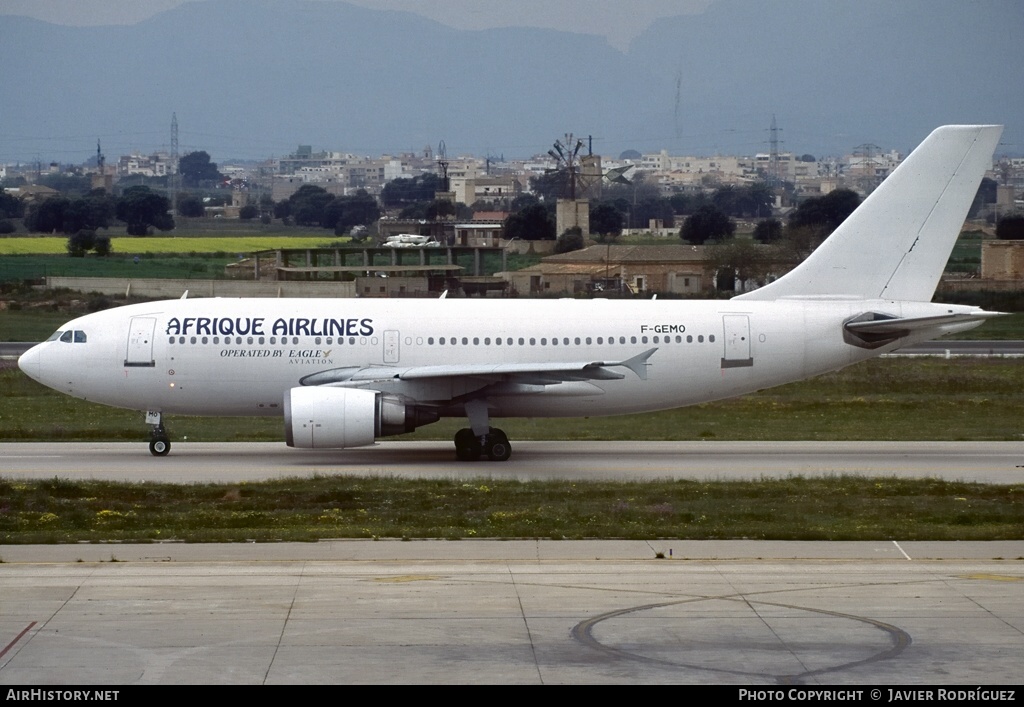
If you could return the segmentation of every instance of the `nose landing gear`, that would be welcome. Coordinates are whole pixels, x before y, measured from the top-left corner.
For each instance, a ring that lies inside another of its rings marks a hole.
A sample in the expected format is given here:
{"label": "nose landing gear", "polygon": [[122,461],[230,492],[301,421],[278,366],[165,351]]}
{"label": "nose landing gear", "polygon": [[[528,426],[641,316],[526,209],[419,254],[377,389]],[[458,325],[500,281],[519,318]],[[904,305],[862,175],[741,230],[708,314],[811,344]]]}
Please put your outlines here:
{"label": "nose landing gear", "polygon": [[171,446],[170,439],[162,423],[162,414],[158,412],[147,412],[146,417],[146,422],[152,425],[149,444],[149,449],[152,455],[157,456],[165,456],[169,453]]}

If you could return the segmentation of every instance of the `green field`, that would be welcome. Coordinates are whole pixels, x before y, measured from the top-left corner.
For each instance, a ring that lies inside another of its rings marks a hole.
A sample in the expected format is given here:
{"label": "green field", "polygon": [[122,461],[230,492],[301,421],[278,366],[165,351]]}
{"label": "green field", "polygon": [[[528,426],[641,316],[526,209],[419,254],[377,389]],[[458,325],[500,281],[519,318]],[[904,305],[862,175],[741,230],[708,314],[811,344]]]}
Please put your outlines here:
{"label": "green field", "polygon": [[618,482],[519,481],[498,478],[398,480],[382,476],[364,478],[323,476],[236,484],[197,484],[137,483],[58,479],[35,481],[0,480],[4,511],[0,516],[0,543],[313,541],[340,538],[434,538],[454,540],[473,538],[783,539],[788,540],[1016,540],[1024,537],[1024,501],[1021,486],[884,478],[839,477],[814,479],[799,477],[768,481],[730,482],[658,481],[640,483]]}
{"label": "green field", "polygon": [[[134,255],[155,254],[226,253],[248,253],[279,248],[309,248],[322,247],[344,239],[325,231],[320,235],[233,236],[185,235],[170,237],[157,236],[143,237],[111,237],[113,254],[129,254]],[[0,237],[0,256],[15,255],[63,255],[67,253],[67,237]]]}

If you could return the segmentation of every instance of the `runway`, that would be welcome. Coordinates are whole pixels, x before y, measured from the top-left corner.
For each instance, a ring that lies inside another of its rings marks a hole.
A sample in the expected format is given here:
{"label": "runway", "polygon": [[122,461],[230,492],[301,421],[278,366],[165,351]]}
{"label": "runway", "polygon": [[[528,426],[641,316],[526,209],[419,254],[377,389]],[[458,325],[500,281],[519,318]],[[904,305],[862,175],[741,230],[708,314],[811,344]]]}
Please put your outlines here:
{"label": "runway", "polygon": [[1024,647],[1024,543],[822,543],[538,540],[501,542],[357,541],[275,545],[91,545],[0,548],[6,561],[0,574],[0,685],[66,685],[386,683],[848,685],[1017,686]]}
{"label": "runway", "polygon": [[[842,685],[1017,686],[1024,647],[1024,542],[818,542],[694,541],[655,537],[644,541],[330,541],[295,544],[87,544],[0,547],[0,685],[65,685],[389,683]],[[521,442],[509,463],[455,463],[450,443],[390,443],[369,449],[328,452],[291,450],[280,444],[176,444],[169,457],[151,458],[145,444],[5,444],[0,451],[0,478],[68,477],[182,481],[243,480],[313,474],[459,475],[522,478],[749,478],[846,473],[927,476],[1008,483],[1021,481],[1024,443],[659,443]]]}
{"label": "runway", "polygon": [[149,455],[146,443],[10,443],[0,447],[0,478],[89,478],[111,480],[155,480],[187,483],[209,481],[240,481],[308,475],[384,475],[404,478],[488,476],[526,480],[560,478],[577,480],[596,479],[638,480],[658,478],[713,480],[776,478],[793,475],[820,476],[847,474],[912,478],[928,477],[1007,484],[1024,480],[1024,442],[545,442],[513,441],[513,457],[507,462],[456,462],[451,442],[382,442],[374,447],[343,450],[294,450],[281,443],[174,443],[170,456],[158,458]]}

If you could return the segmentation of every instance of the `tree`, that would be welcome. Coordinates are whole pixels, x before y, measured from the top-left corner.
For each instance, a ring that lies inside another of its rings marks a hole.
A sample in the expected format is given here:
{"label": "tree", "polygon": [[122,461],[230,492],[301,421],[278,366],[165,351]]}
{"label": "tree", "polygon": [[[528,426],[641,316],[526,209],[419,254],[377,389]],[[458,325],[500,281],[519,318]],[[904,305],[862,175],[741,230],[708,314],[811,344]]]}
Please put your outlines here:
{"label": "tree", "polygon": [[57,196],[51,197],[40,203],[34,204],[30,207],[24,222],[26,227],[30,232],[49,233],[64,232],[64,215],[71,201],[65,197]]}
{"label": "tree", "polygon": [[239,215],[240,220],[245,221],[249,221],[255,218],[258,214],[258,208],[252,204],[248,204],[240,208]]}
{"label": "tree", "polygon": [[735,289],[736,281],[743,283],[751,281],[759,285],[764,283],[771,265],[770,250],[749,240],[735,238],[725,242],[709,246],[708,259],[718,274],[717,281],[719,290],[730,291]]}
{"label": "tree", "polygon": [[183,193],[177,197],[177,214],[184,217],[202,217],[205,213],[204,203],[200,197],[194,194]]}
{"label": "tree", "polygon": [[758,222],[753,232],[753,239],[761,243],[773,243],[781,240],[783,233],[783,225],[778,219],[772,218],[764,219]]}
{"label": "tree", "polygon": [[1014,214],[1001,219],[998,223],[996,230],[997,238],[1003,240],[1024,240],[1024,215]]}
{"label": "tree", "polygon": [[198,188],[204,183],[208,184],[223,182],[223,176],[219,173],[216,163],[211,162],[209,154],[203,150],[186,154],[179,159],[178,170],[182,178],[183,185],[192,188]]}
{"label": "tree", "polygon": [[24,213],[24,202],[20,199],[0,189],[0,218],[21,218]]}
{"label": "tree", "polygon": [[997,199],[997,182],[990,178],[984,177],[979,185],[979,187],[968,213],[967,218],[975,218],[983,205],[995,203]]}
{"label": "tree", "polygon": [[556,223],[543,204],[538,203],[531,206],[506,218],[504,225],[506,239],[537,240],[555,240]]}
{"label": "tree", "polygon": [[669,203],[675,213],[680,215],[691,214],[699,207],[709,203],[709,198],[707,194],[702,191],[695,194],[688,194],[678,193],[668,197]]}
{"label": "tree", "polygon": [[98,189],[88,193],[84,198],[70,200],[64,212],[63,232],[72,233],[85,229],[94,231],[101,228],[108,228],[115,215],[116,201],[102,189]]}
{"label": "tree", "polygon": [[576,226],[565,230],[558,238],[554,249],[555,253],[566,253],[582,249],[584,246],[584,240],[581,227]]}
{"label": "tree", "polygon": [[444,219],[450,217],[456,217],[459,212],[458,206],[456,203],[446,199],[435,199],[428,207],[426,211],[426,218],[429,220],[435,220]]}
{"label": "tree", "polygon": [[723,212],[730,216],[739,218],[765,216],[770,214],[773,199],[771,191],[765,183],[759,182],[751,185],[741,187],[727,186],[722,187],[715,191],[711,198],[712,203]]}
{"label": "tree", "polygon": [[95,237],[94,245],[93,249],[97,256],[104,257],[109,256],[113,249],[110,236],[105,234],[97,234]]}
{"label": "tree", "polygon": [[615,241],[622,233],[624,221],[623,215],[614,205],[604,203],[592,208],[590,212],[590,231],[596,235],[599,242],[606,243]]}
{"label": "tree", "polygon": [[688,243],[697,244],[702,244],[711,239],[716,239],[720,240],[731,237],[735,230],[735,224],[728,216],[712,205],[705,205],[698,208],[691,216],[687,217],[680,230],[680,238]]}
{"label": "tree", "polygon": [[325,226],[325,208],[335,198],[321,187],[310,184],[305,184],[288,198],[290,215],[294,218],[296,224],[303,226]]}
{"label": "tree", "polygon": [[513,199],[510,205],[510,209],[514,212],[521,211],[527,207],[541,203],[536,195],[528,193],[522,193]]}
{"label": "tree", "polygon": [[151,226],[163,231],[174,229],[174,220],[170,213],[170,203],[167,197],[158,194],[145,186],[135,186],[126,190],[117,202],[116,213],[118,219],[126,223],[128,235],[147,235]]}
{"label": "tree", "polygon": [[341,235],[349,231],[356,226],[367,226],[379,219],[381,214],[380,209],[375,198],[360,188],[355,195],[336,197],[324,207],[324,216],[323,227],[334,229],[336,234]]}
{"label": "tree", "polygon": [[82,229],[70,236],[67,243],[67,248],[68,254],[72,257],[84,257],[84,255],[95,247],[96,234],[93,230]]}
{"label": "tree", "polygon": [[405,207],[417,202],[429,202],[434,200],[436,192],[440,189],[440,180],[436,174],[426,173],[413,178],[401,178],[393,180],[384,185],[381,194],[381,201],[386,208],[394,208]]}
{"label": "tree", "polygon": [[822,234],[827,235],[837,228],[860,204],[860,197],[850,189],[837,189],[821,197],[813,197],[805,200],[789,215],[789,225],[795,227],[808,226]]}

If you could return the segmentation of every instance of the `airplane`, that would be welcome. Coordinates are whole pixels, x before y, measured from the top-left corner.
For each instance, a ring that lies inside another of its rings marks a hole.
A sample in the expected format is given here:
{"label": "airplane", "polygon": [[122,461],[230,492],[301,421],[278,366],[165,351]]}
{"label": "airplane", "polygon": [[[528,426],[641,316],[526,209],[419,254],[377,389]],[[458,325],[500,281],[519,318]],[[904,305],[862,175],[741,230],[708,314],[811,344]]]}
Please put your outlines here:
{"label": "airplane", "polygon": [[371,445],[379,438],[404,433],[446,417],[468,417],[468,426],[454,434],[456,459],[507,461],[512,451],[507,435],[490,421],[510,417],[571,417],[650,412],[732,397],[830,372],[907,345],[972,328],[999,314],[971,306],[931,303],[934,291],[1001,134],[1002,126],[940,126],[799,266],[768,285],[728,300],[475,300],[446,298],[397,302],[379,299],[182,299],[123,306],[74,319],[20,357],[19,366],[28,376],[62,393],[103,404],[145,412],[151,454],[160,457],[171,451],[164,415],[280,416],[284,419],[286,444],[296,448],[346,448]]}

